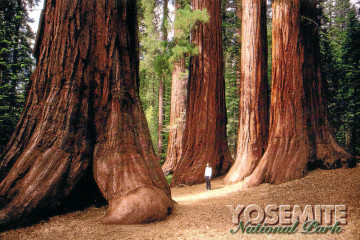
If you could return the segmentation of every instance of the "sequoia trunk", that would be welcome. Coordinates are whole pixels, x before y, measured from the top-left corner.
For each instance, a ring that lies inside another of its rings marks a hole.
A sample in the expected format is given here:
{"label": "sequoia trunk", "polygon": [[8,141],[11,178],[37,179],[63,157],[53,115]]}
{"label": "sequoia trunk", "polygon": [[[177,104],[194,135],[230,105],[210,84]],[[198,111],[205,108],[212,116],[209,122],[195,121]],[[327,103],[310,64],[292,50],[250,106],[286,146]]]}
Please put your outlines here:
{"label": "sequoia trunk", "polygon": [[352,157],[336,143],[330,132],[323,93],[320,64],[316,17],[316,1],[306,0],[298,0],[286,1],[278,0],[273,3],[273,9],[272,86],[270,116],[269,145],[256,169],[249,177],[245,179],[243,187],[249,187],[265,182],[277,184],[300,178],[307,172],[309,168],[320,167],[328,169],[342,167],[351,164]]}
{"label": "sequoia trunk", "polygon": [[224,85],[223,68],[222,38],[221,29],[221,1],[192,0],[193,9],[206,9],[210,17],[209,22],[198,25],[192,34],[192,41],[198,48],[199,54],[192,57],[190,63],[186,118],[186,123],[183,140],[183,154],[174,173],[172,180],[172,187],[181,184],[192,184],[204,182],[204,173],[207,162],[212,166],[214,175],[224,174],[230,168],[232,161],[229,151],[226,138],[226,122],[225,89]]}
{"label": "sequoia trunk", "polygon": [[34,52],[38,58],[37,67],[32,77],[24,111],[12,138],[1,158],[0,210],[0,226],[7,226],[14,223],[18,224],[57,207],[77,184],[89,167],[94,166],[94,177],[102,193],[109,203],[109,209],[103,222],[128,224],[164,219],[172,205],[169,188],[157,162],[148,131],[144,114],[141,108],[138,92],[139,79],[138,72],[138,48],[136,6],[136,1],[84,1],[75,0],[71,1],[46,1]]}
{"label": "sequoia trunk", "polygon": [[[183,147],[182,142],[185,125],[186,101],[187,78],[184,76],[185,72],[185,57],[182,57],[173,64],[172,76],[171,97],[170,124],[168,141],[167,154],[166,160],[162,168],[165,175],[172,174],[174,171],[180,159],[182,153]],[[175,6],[175,10],[179,8],[180,4],[176,0]],[[175,12],[175,18],[176,16],[176,10]],[[177,33],[175,30],[175,36]]]}
{"label": "sequoia trunk", "polygon": [[241,55],[240,106],[239,127],[236,160],[225,179],[226,184],[235,183],[242,180],[253,172],[266,149],[268,132],[268,94],[267,71],[267,37],[266,14],[266,0],[242,0],[243,15],[242,16],[242,44]]}

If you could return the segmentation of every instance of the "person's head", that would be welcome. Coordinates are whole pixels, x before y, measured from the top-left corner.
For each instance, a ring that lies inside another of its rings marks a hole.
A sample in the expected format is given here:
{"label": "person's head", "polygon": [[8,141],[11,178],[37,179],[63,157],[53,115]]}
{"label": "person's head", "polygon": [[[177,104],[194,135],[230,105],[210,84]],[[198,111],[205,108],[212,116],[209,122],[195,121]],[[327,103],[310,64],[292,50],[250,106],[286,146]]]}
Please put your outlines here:
{"label": "person's head", "polygon": [[209,167],[210,167],[210,163],[208,162],[206,166]]}

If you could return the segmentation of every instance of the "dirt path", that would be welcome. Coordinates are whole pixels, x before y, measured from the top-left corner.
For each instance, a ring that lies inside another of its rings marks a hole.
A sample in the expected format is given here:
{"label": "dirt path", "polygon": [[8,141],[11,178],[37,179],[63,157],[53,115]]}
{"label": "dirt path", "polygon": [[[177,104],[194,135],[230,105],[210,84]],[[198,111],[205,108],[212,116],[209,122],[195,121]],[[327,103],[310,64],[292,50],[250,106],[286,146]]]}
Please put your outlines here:
{"label": "dirt path", "polygon": [[[311,172],[304,178],[280,185],[263,184],[258,187],[246,190],[238,191],[238,186],[225,186],[221,178],[215,179],[212,183],[213,190],[205,192],[205,184],[172,189],[173,198],[177,203],[173,212],[165,221],[148,224],[127,226],[103,225],[98,222],[105,213],[105,208],[97,208],[93,207],[86,210],[53,217],[36,225],[0,233],[0,239],[134,239],[258,239],[338,239],[355,240],[360,239],[360,166],[352,169],[341,169],[328,171],[318,170]],[[236,228],[231,222],[231,216],[226,205],[244,205],[257,204],[263,206],[270,204],[306,205],[345,204],[348,208],[348,224],[343,226],[343,233],[336,235],[327,234],[321,235],[306,235],[299,233],[287,236],[278,234],[266,235],[245,235],[241,233],[231,234],[228,230]]]}

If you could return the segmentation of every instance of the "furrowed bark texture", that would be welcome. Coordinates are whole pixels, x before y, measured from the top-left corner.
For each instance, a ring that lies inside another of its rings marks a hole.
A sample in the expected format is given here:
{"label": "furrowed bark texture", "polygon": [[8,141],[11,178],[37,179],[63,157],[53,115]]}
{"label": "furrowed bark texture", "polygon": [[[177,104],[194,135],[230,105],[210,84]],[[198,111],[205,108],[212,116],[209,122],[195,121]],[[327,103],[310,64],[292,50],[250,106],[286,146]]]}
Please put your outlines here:
{"label": "furrowed bark texture", "polygon": [[[165,175],[172,174],[174,171],[181,157],[183,147],[182,143],[183,135],[185,127],[186,105],[186,99],[187,95],[186,92],[188,80],[184,75],[185,71],[185,58],[181,57],[180,59],[176,61],[173,65],[172,77],[171,96],[170,124],[168,141],[167,154],[166,160],[162,168]],[[177,1],[175,4],[175,9],[178,9],[180,4]],[[177,34],[175,30],[175,35]]]}
{"label": "furrowed bark texture", "polygon": [[32,77],[24,111],[13,136],[1,158],[0,211],[0,227],[15,223],[19,224],[30,219],[34,216],[44,215],[47,211],[56,208],[72,190],[83,176],[88,167],[93,167],[94,177],[102,193],[110,205],[103,222],[128,224],[164,219],[172,205],[170,191],[154,153],[138,94],[138,48],[136,6],[136,1],[97,1],[87,0],[59,1],[45,1],[44,16],[35,51],[38,57],[38,65]]}
{"label": "furrowed bark texture", "polygon": [[228,148],[226,137],[226,117],[225,94],[223,71],[222,36],[221,31],[221,1],[192,0],[193,9],[202,9],[206,8],[210,18],[209,22],[203,24],[199,24],[192,35],[192,40],[199,50],[199,54],[192,57],[190,64],[186,119],[186,124],[184,132],[183,149],[183,154],[174,173],[172,180],[172,187],[181,184],[192,184],[204,182],[204,173],[207,162],[211,165],[215,176],[226,173],[231,166],[232,160]]}
{"label": "furrowed bark texture", "polygon": [[228,185],[242,180],[253,172],[260,160],[267,147],[268,127],[268,94],[267,71],[267,37],[266,14],[266,0],[242,0],[242,30],[241,69],[240,108],[238,139],[236,161],[226,176],[225,181]]}
{"label": "furrowed bark texture", "polygon": [[326,111],[321,74],[316,18],[316,1],[306,0],[293,0],[291,1],[274,1],[273,6],[273,17],[272,88],[270,112],[270,127],[268,148],[254,172],[244,181],[243,188],[254,186],[264,182],[277,184],[303,177],[309,168],[320,167],[328,169],[352,165],[352,157],[336,143],[330,132]]}

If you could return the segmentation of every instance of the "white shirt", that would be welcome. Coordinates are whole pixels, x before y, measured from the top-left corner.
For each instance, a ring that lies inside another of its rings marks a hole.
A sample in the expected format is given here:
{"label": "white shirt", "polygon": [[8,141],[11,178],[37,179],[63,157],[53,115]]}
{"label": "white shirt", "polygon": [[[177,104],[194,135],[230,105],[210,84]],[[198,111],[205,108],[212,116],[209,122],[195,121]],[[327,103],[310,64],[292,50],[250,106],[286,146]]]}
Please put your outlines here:
{"label": "white shirt", "polygon": [[210,167],[206,167],[205,172],[205,177],[211,177],[212,175],[212,168]]}

